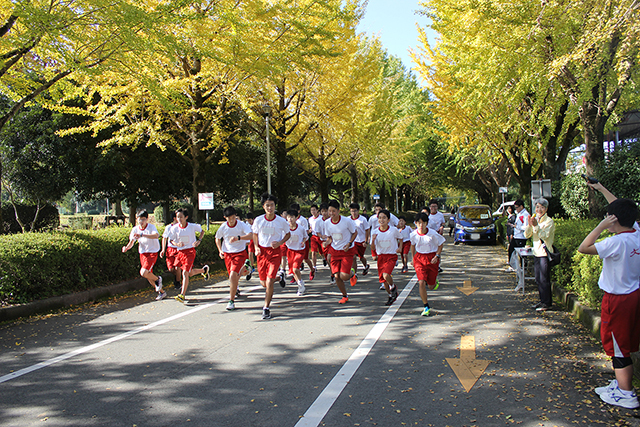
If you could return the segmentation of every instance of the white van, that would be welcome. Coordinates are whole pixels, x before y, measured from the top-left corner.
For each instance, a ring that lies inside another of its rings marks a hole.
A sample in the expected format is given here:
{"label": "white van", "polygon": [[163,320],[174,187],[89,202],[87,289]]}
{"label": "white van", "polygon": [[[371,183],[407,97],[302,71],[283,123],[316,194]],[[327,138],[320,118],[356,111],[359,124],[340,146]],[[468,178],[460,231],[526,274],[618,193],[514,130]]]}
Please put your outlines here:
{"label": "white van", "polygon": [[501,204],[499,208],[494,212],[493,212],[492,216],[494,217],[503,215],[508,205],[509,206],[513,206],[515,202],[516,201],[509,201]]}

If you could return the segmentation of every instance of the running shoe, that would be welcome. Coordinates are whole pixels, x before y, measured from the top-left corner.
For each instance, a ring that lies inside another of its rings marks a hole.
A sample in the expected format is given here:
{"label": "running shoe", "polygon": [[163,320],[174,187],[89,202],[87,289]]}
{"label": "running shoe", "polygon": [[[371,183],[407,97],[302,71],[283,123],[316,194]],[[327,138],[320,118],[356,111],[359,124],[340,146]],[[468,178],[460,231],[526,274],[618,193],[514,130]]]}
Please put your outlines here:
{"label": "running shoe", "polygon": [[289,283],[289,284],[293,284],[297,282],[296,281],[295,277],[296,276],[292,277]]}
{"label": "running shoe", "polygon": [[323,266],[327,267],[326,266],[328,265],[327,260],[323,258]]}
{"label": "running shoe", "polygon": [[205,280],[209,280],[210,278],[209,270],[209,266],[207,265],[206,264],[203,268],[204,272],[203,271],[202,275]]}
{"label": "running shoe", "polygon": [[335,276],[333,275],[331,275],[331,284],[335,284],[336,282]]}
{"label": "running shoe", "polygon": [[305,265],[303,262],[300,267],[300,271],[304,271],[305,267]]}
{"label": "running shoe", "polygon": [[370,268],[370,266],[368,263],[364,268],[362,274],[363,276],[367,275]]}
{"label": "running shoe", "polygon": [[438,267],[438,272],[441,273],[443,272],[443,269],[440,267]]}
{"label": "running shoe", "polygon": [[226,310],[233,311],[231,310],[235,310],[235,306],[234,301],[229,301],[226,307]]}
{"label": "running shoe", "polygon": [[544,304],[540,305],[542,306],[536,308],[536,311],[539,312],[545,312],[551,309],[552,307],[548,305]]}
{"label": "running shoe", "polygon": [[313,268],[312,269],[309,273],[309,281],[312,281],[315,277],[316,270],[317,269]]}
{"label": "running shoe", "polygon": [[357,282],[358,279],[357,274],[354,274],[350,279],[350,284],[351,286],[355,286]]}
{"label": "running shoe", "polygon": [[262,319],[264,320],[271,319],[272,317],[269,308],[264,308],[263,310]]}
{"label": "running shoe", "polygon": [[594,389],[594,392],[599,395],[601,395],[604,393],[610,393],[617,388],[618,388],[618,384],[617,380],[613,379],[607,386],[598,387]]}
{"label": "running shoe", "polygon": [[167,292],[161,291],[163,292],[159,292],[156,298],[157,301],[159,301],[165,298],[167,294],[165,293]]}
{"label": "running shoe", "polygon": [[184,295],[183,294],[179,294],[174,298],[179,302],[184,303],[185,301]]}
{"label": "running shoe", "polygon": [[248,273],[245,277],[247,281],[251,279],[252,275],[253,269],[251,265],[249,260],[247,259],[245,262],[244,266],[246,269]]}
{"label": "running shoe", "polygon": [[388,301],[384,304],[387,306],[389,306],[393,304],[394,301],[395,303],[396,297],[393,296],[393,294],[389,296]]}
{"label": "running shoe", "polygon": [[379,290],[385,290],[385,288],[384,284],[381,284],[379,288]]}
{"label": "running shoe", "polygon": [[285,288],[286,284],[285,277],[284,273],[280,274],[279,275],[279,282],[281,287],[284,288]]}
{"label": "running shoe", "polygon": [[431,314],[431,308],[427,306],[428,307],[424,307],[424,309],[421,314],[423,316],[430,316]]}
{"label": "running shoe", "polygon": [[439,283],[438,279],[436,279],[436,284],[434,288],[431,290],[436,290],[438,289],[440,284]]}
{"label": "running shoe", "polygon": [[306,289],[304,284],[302,281],[298,286],[297,296],[303,296]]}
{"label": "running shoe", "polygon": [[155,282],[155,286],[156,292],[160,293],[162,291],[163,285],[162,277],[160,276],[158,276],[158,278]]}
{"label": "running shoe", "polygon": [[401,270],[401,273],[408,273],[408,267],[404,266],[403,266]]}
{"label": "running shoe", "polygon": [[601,400],[612,405],[620,406],[626,408],[630,409],[634,409],[640,407],[640,404],[637,397],[635,391],[632,391],[630,395],[623,394],[619,387],[617,385],[612,391],[604,393],[600,395]]}
{"label": "running shoe", "polygon": [[394,301],[396,298],[397,300],[398,294],[397,286],[394,286],[392,290],[392,296],[394,297]]}
{"label": "running shoe", "polygon": [[236,297],[240,297],[241,295],[238,287],[235,294]]}
{"label": "running shoe", "polygon": [[340,299],[339,304],[343,304],[347,303],[349,299],[348,296],[344,296]]}

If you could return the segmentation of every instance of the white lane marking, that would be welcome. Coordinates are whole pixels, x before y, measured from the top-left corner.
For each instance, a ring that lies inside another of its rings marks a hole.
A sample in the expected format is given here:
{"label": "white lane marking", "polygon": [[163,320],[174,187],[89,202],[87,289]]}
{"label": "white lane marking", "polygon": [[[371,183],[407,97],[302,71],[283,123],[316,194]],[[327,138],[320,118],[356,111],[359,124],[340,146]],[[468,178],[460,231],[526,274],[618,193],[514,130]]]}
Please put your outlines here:
{"label": "white lane marking", "polygon": [[[56,357],[19,370],[0,377],[0,384],[14,379],[73,357],[90,351],[111,343],[115,342],[139,333],[153,328],[188,315],[192,314],[215,305],[230,300],[226,297],[210,303],[199,306],[189,310],[129,331],[88,346],[80,348],[65,354]],[[249,292],[263,288],[261,286],[256,286],[248,289]]]}
{"label": "white lane marking", "polygon": [[294,427],[317,427],[335,402],[380,337],[408,296],[417,282],[417,276],[414,276],[404,288],[397,301],[399,303],[391,305],[338,372],[313,403]]}

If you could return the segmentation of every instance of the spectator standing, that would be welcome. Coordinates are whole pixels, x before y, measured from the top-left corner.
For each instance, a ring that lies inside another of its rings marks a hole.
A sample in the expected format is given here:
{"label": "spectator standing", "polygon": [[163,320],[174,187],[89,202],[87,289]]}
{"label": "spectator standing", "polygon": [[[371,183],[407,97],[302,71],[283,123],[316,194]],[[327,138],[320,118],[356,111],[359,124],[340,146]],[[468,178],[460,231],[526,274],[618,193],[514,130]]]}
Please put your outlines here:
{"label": "spectator standing", "polygon": [[550,278],[550,269],[547,251],[545,247],[551,250],[554,242],[555,224],[553,220],[547,215],[548,205],[548,201],[544,198],[539,198],[534,202],[535,208],[535,216],[529,216],[525,230],[525,237],[533,239],[534,271],[539,293],[540,301],[532,307],[539,311],[546,311],[552,307],[552,298]]}

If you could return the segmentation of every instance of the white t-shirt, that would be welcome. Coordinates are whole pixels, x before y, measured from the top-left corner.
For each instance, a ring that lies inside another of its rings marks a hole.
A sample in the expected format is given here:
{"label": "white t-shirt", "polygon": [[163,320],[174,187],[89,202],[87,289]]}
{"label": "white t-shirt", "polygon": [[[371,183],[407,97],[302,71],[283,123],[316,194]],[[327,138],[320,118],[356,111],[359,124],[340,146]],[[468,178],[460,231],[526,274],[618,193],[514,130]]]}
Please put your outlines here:
{"label": "white t-shirt", "polygon": [[413,231],[411,227],[407,225],[405,225],[405,227],[401,230],[399,229],[403,239],[403,242],[406,242],[410,240],[410,238],[412,231]]}
{"label": "white t-shirt", "polygon": [[516,213],[516,220],[514,226],[514,239],[526,239],[524,232],[528,222],[527,218],[531,215],[524,208],[520,213]]}
{"label": "white t-shirt", "polygon": [[289,231],[291,234],[290,238],[287,240],[286,245],[289,249],[299,251],[305,249],[305,242],[308,238],[307,229],[298,223],[296,223],[296,229],[290,229]]}
{"label": "white t-shirt", "polygon": [[135,239],[134,235],[139,233],[140,237],[138,239],[138,245],[139,253],[156,253],[160,251],[160,246],[158,238],[150,238],[145,236],[147,235],[158,234],[157,228],[152,224],[147,223],[146,227],[143,229],[138,225],[133,227],[130,233],[129,240],[134,240]]}
{"label": "white t-shirt", "polygon": [[402,236],[399,230],[394,226],[389,226],[386,231],[381,231],[379,227],[373,229],[371,234],[372,240],[372,244],[374,244],[376,253],[381,254],[396,254],[398,249],[398,239],[402,239]]}
{"label": "white t-shirt", "polygon": [[445,223],[446,222],[444,216],[441,212],[437,212],[436,214],[429,214],[428,227],[429,228],[438,231]]}
{"label": "white t-shirt", "polygon": [[331,247],[335,250],[339,251],[351,248],[354,244],[348,245],[351,240],[352,234],[356,232],[355,222],[348,217],[340,215],[338,222],[336,223],[330,218],[324,222],[325,234],[333,239],[332,240]]}
{"label": "white t-shirt", "polygon": [[228,222],[226,222],[219,227],[215,235],[215,239],[222,239],[222,252],[232,254],[244,251],[249,243],[249,240],[241,240],[231,243],[230,240],[233,237],[244,236],[251,233],[251,227],[243,221],[236,220],[235,226],[230,227]]}
{"label": "white t-shirt", "polygon": [[366,231],[370,229],[370,225],[368,220],[364,216],[360,215],[355,219],[352,217],[350,217],[354,223],[356,227],[357,234],[355,242],[361,243],[365,241],[366,237]]}
{"label": "white t-shirt", "polygon": [[621,233],[603,240],[594,244],[600,257],[603,261],[603,267],[598,283],[600,288],[608,293],[617,295],[628,294],[638,289],[640,282],[640,230],[637,223],[634,226],[634,232],[629,232]]}
{"label": "white t-shirt", "polygon": [[443,236],[433,229],[427,228],[427,234],[420,234],[418,230],[414,230],[411,234],[411,244],[415,246],[416,252],[424,254],[436,252],[439,246],[443,244],[446,240]]}
{"label": "white t-shirt", "polygon": [[171,234],[171,229],[172,227],[177,225],[177,223],[175,224],[170,224],[166,225],[162,236],[163,238],[167,238],[167,246],[172,248],[176,248],[176,246],[175,245],[171,243],[171,239],[169,239],[169,238]]}
{"label": "white t-shirt", "polygon": [[305,231],[308,231],[309,229],[309,223],[305,217],[300,215],[296,221],[296,223],[302,227]]}
{"label": "white t-shirt", "polygon": [[312,234],[315,235],[317,235],[316,230],[316,224],[320,221],[322,221],[322,217],[320,215],[316,217],[311,216],[308,220],[309,224],[309,228],[312,230]]}
{"label": "white t-shirt", "polygon": [[283,239],[286,234],[289,233],[289,223],[279,215],[275,215],[274,219],[267,221],[265,213],[255,219],[252,228],[253,233],[258,235],[258,242],[260,247],[271,248],[271,242],[277,242]]}
{"label": "white t-shirt", "polygon": [[[377,219],[377,214],[373,213],[371,216],[368,220],[369,224],[371,230],[377,229],[379,226],[378,217]],[[399,221],[397,217],[392,213],[390,213],[391,217],[389,221],[389,225],[395,227],[397,227]]]}
{"label": "white t-shirt", "polygon": [[183,228],[179,223],[171,228],[169,239],[177,242],[181,242],[185,244],[181,247],[177,247],[177,250],[185,250],[193,247],[197,239],[197,234],[202,232],[201,224],[189,223]]}

